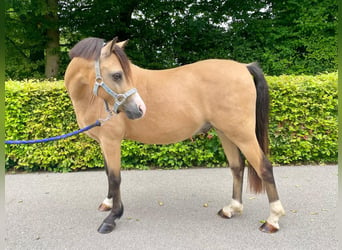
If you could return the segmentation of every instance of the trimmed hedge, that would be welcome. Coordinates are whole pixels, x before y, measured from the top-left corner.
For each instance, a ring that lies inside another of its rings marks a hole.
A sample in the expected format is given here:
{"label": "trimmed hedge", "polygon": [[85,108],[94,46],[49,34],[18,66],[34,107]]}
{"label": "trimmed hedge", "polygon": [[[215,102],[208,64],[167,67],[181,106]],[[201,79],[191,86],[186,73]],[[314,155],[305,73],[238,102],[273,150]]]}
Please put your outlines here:
{"label": "trimmed hedge", "polygon": [[337,139],[337,73],[332,73],[315,76],[291,76],[267,77],[270,86],[271,106],[269,131],[271,151],[271,159],[273,163],[282,164],[321,163],[337,163],[337,154],[338,150]]}
{"label": "trimmed hedge", "polygon": [[[337,163],[337,73],[316,76],[291,76],[267,77],[270,86],[271,104],[270,123],[271,161],[275,164]],[[6,84],[6,123],[5,128],[6,140],[24,140],[49,137],[67,133],[78,129],[71,101],[65,89],[62,81],[50,82],[27,81],[23,82],[9,81]],[[6,145],[6,169],[18,169],[28,171],[35,171],[42,170],[60,172],[72,171],[103,167],[103,161],[101,151],[97,143],[85,135],[81,134],[61,141],[27,145]],[[146,145],[131,141],[122,141],[122,168],[128,169],[132,168],[145,169],[153,167],[164,168],[179,168],[195,166],[213,167],[226,165],[226,159],[214,130],[208,133],[179,143],[168,145]]]}

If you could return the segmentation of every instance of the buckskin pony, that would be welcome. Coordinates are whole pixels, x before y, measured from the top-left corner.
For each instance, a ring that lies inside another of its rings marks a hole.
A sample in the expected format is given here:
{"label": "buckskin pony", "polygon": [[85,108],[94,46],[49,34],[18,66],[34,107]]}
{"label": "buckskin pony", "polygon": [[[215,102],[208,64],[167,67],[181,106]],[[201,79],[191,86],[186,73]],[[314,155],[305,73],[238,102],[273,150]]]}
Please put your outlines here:
{"label": "buckskin pony", "polygon": [[75,45],[69,53],[71,60],[65,74],[65,84],[73,104],[79,126],[83,127],[102,117],[113,116],[106,123],[87,132],[89,136],[98,142],[103,152],[105,169],[108,179],[108,195],[99,207],[99,211],[111,211],[97,230],[101,233],[110,233],[115,227],[115,221],[122,216],[124,209],[120,195],[121,141],[127,139],[150,144],[167,144],[181,141],[212,127],[216,130],[226,154],[233,178],[233,189],[231,202],[217,213],[223,218],[230,218],[243,211],[242,197],[243,178],[245,166],[243,156],[248,160],[248,178],[251,191],[258,193],[266,190],[270,207],[270,215],[260,228],[262,232],[273,233],[279,230],[279,218],[285,213],[278,196],[271,163],[267,158],[268,150],[268,124],[269,102],[268,86],[261,69],[255,63],[245,64],[229,60],[221,60],[215,59],[199,61],[194,63],[166,70],[147,70],[132,64],[124,52],[126,41],[118,42],[116,38],[106,43],[101,38],[86,38]]}

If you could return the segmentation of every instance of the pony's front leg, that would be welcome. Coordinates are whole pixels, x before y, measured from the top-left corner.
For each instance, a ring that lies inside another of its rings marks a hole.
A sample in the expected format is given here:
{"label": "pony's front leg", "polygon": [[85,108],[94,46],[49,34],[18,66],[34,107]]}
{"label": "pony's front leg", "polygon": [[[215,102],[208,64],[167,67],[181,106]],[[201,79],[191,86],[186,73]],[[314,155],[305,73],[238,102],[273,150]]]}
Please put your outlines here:
{"label": "pony's front leg", "polygon": [[[113,142],[106,144],[101,142],[101,146],[105,160],[105,166],[108,179],[108,193],[107,198],[104,200],[107,201],[106,207],[111,209],[110,214],[105,218],[103,222],[98,229],[98,233],[108,233],[112,232],[115,227],[115,220],[120,218],[123,214],[124,208],[121,200],[120,189],[121,178],[120,169],[121,154],[120,147],[120,141],[118,142]],[[99,207],[103,206],[103,204]]]}
{"label": "pony's front leg", "polygon": [[109,188],[110,186],[110,179],[108,173],[108,168],[106,160],[104,155],[103,154],[104,160],[104,166],[108,180],[108,193],[106,197],[103,201],[98,208],[98,210],[102,212],[111,210],[113,206],[113,199],[111,195],[111,189]]}

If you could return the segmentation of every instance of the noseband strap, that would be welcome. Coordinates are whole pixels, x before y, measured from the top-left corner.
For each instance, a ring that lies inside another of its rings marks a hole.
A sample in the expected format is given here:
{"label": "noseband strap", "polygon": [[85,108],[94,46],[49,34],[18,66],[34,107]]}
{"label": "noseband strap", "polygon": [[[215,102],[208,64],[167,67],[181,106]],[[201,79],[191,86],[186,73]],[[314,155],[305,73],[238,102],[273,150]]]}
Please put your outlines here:
{"label": "noseband strap", "polygon": [[[127,98],[136,93],[137,93],[137,89],[133,88],[122,94],[119,94],[115,92],[105,84],[101,75],[100,67],[100,63],[98,59],[95,62],[95,69],[96,77],[94,86],[93,90],[93,94],[96,96],[98,95],[98,91],[99,87],[102,87],[109,95],[113,97],[115,102],[114,103],[113,112],[117,114],[118,112],[118,108],[125,102]],[[105,101],[106,108],[109,113],[111,111],[110,110],[107,103]]]}

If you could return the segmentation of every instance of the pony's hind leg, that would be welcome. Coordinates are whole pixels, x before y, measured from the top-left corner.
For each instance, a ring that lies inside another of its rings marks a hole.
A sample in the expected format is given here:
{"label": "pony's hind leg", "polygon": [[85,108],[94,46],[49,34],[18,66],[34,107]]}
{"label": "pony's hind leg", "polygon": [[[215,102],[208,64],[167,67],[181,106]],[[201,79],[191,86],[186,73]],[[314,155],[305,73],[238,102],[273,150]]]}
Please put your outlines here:
{"label": "pony's hind leg", "polygon": [[[255,190],[256,192],[260,191],[257,186],[253,188],[253,185],[257,185],[258,181],[255,179],[262,179],[262,184],[266,191],[268,198],[270,206],[270,215],[266,221],[259,229],[264,232],[271,233],[275,232],[279,230],[279,218],[285,214],[283,207],[280,201],[275,183],[273,172],[273,168],[270,162],[266,157],[259,146],[258,142],[255,137],[255,139],[246,141],[242,143],[236,143],[250,164],[250,168],[253,168],[257,174],[249,174],[249,182],[251,190]],[[250,169],[250,173],[253,173],[252,169]]]}
{"label": "pony's hind leg", "polygon": [[[279,229],[279,218],[284,215],[285,215],[285,211],[279,199],[273,174],[272,166],[269,160],[264,155],[263,160],[263,164],[264,168],[268,169],[268,173],[263,172],[261,175],[264,175],[263,180],[263,184],[264,184],[269,201],[270,209],[270,214],[268,218],[264,224],[258,228],[263,232],[270,233],[277,232]],[[266,179],[265,177],[266,174]]]}
{"label": "pony's hind leg", "polygon": [[238,148],[221,132],[217,131],[219,137],[225,153],[227,157],[232,174],[233,178],[233,188],[232,199],[229,205],[226,206],[219,211],[217,214],[224,218],[230,218],[236,214],[239,214],[243,212],[242,196],[243,178],[245,165]]}

